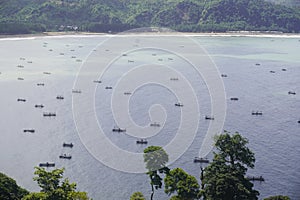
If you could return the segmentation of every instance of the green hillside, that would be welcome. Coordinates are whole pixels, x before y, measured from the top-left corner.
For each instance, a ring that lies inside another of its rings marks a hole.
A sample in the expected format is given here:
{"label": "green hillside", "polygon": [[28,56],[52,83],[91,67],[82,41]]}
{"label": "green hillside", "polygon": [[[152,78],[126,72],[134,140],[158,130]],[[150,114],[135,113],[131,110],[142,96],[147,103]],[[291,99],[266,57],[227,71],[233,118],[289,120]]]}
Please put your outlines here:
{"label": "green hillside", "polygon": [[261,0],[163,0],[68,0],[0,0],[0,33],[4,34],[8,33],[12,34],[38,32],[45,31],[62,31],[71,30],[101,32],[117,32],[137,27],[152,26],[161,26],[171,28],[179,31],[200,32],[245,30],[281,31],[286,32],[300,32],[300,10],[294,7],[286,7],[282,5],[275,4]]}

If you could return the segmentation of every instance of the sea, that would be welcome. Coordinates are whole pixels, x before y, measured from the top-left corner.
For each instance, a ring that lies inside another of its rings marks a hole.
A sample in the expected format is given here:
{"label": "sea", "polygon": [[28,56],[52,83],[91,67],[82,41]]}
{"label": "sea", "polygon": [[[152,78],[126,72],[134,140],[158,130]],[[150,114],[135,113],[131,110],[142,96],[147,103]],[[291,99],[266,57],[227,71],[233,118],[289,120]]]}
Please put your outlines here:
{"label": "sea", "polygon": [[[95,200],[128,200],[133,192],[140,191],[150,200],[151,190],[150,181],[143,162],[143,150],[149,146],[162,146],[169,155],[168,166],[173,169],[179,167],[194,176],[200,181],[200,168],[207,165],[193,162],[194,157],[203,157],[212,160],[215,149],[212,145],[214,141],[214,136],[226,131],[232,133],[238,132],[249,140],[248,146],[255,154],[255,167],[247,171],[247,176],[262,176],[266,181],[254,181],[254,188],[260,192],[259,200],[274,195],[287,195],[293,200],[300,200],[300,97],[300,36],[268,35],[233,35],[135,34],[131,33],[118,35],[77,35],[16,37],[0,39],[0,163],[0,171],[15,179],[19,185],[30,191],[40,191],[37,183],[33,181],[35,167],[42,163],[55,163],[55,167],[65,168],[64,176],[72,182],[76,182],[78,190],[87,192],[89,196]],[[165,200],[170,198],[162,189],[155,190],[154,199]],[[71,156],[71,159],[60,159],[62,155]],[[142,138],[148,144],[137,144]],[[63,146],[64,143],[73,144],[72,148]],[[113,133],[114,128],[124,130]],[[261,111],[261,116],[253,114]],[[50,113],[56,116],[46,116]],[[47,170],[55,169],[49,166]]]}

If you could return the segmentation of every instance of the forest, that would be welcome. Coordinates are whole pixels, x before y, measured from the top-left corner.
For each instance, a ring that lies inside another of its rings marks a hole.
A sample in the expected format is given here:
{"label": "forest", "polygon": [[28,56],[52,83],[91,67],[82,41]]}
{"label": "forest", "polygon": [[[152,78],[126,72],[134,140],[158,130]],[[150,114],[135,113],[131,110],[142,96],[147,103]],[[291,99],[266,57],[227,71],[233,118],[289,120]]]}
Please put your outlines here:
{"label": "forest", "polygon": [[294,33],[299,33],[300,29],[300,8],[288,1],[290,3],[285,5],[267,1],[261,0],[167,0],[163,1],[157,0],[150,0],[146,1],[140,0],[0,0],[0,34],[13,34],[38,33],[48,31],[76,31],[99,32],[120,32],[134,28],[145,27],[164,27],[173,29],[177,31],[190,32],[215,32],[238,31],[274,31]]}

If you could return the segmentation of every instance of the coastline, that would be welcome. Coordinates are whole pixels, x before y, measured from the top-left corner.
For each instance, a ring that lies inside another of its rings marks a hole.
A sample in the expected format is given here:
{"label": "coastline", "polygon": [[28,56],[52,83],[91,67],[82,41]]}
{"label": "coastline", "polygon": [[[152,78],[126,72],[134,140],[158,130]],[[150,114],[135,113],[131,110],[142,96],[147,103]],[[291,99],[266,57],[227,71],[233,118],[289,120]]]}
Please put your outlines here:
{"label": "coastline", "polygon": [[183,35],[181,36],[204,37],[210,37],[208,36],[215,37],[263,37],[286,38],[300,38],[300,33],[290,33],[272,32],[268,32],[246,31],[223,32],[197,32],[199,33],[191,32],[146,32],[126,33],[128,32],[112,34],[108,33],[85,32],[67,31],[69,32],[46,32],[30,34],[3,35],[0,35],[0,40],[11,39],[33,39],[43,37],[83,37],[88,36],[86,37],[93,36],[115,36],[120,35],[125,36],[123,35],[134,36],[132,35],[139,36],[149,36],[153,35],[164,36],[178,36]]}

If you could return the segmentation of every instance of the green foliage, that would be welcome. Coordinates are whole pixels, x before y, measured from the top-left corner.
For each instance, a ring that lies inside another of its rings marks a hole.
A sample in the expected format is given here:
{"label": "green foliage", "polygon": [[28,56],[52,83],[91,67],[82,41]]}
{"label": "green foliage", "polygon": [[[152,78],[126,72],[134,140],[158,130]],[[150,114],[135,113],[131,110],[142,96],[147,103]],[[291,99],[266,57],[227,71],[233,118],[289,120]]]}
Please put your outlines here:
{"label": "green foliage", "polygon": [[136,192],[132,194],[130,198],[130,200],[146,200],[144,196],[141,192]]}
{"label": "green foliage", "polygon": [[281,195],[277,196],[273,196],[263,199],[266,200],[289,200],[291,199],[287,196],[284,196]]}
{"label": "green foliage", "polygon": [[[103,32],[117,32],[136,27],[162,26],[172,28],[183,31],[221,31],[244,30],[279,31],[290,32],[300,32],[300,13],[299,8],[289,7],[278,5],[261,0],[213,0],[209,1],[187,0],[168,0],[164,1],[154,0],[130,0],[126,1],[122,0],[47,0],[2,0],[0,3],[0,34],[10,33],[14,34],[47,31],[53,30],[58,31],[73,30]],[[293,6],[294,2],[288,4]]]}
{"label": "green foliage", "polygon": [[144,161],[146,165],[146,169],[148,170],[147,174],[149,175],[152,192],[151,196],[151,200],[153,199],[154,192],[154,188],[158,189],[162,187],[162,179],[158,173],[167,174],[169,173],[169,168],[165,166],[168,161],[168,155],[162,147],[156,146],[150,146],[145,149],[144,150]]}
{"label": "green foliage", "polygon": [[217,137],[215,145],[218,152],[214,153],[214,157],[213,162],[210,163],[208,167],[205,168],[202,183],[204,186],[202,194],[208,200],[224,200],[228,199],[235,200],[255,200],[259,194],[259,192],[253,189],[253,185],[245,176],[247,171],[247,167],[253,168],[255,160],[254,155],[251,151],[246,145],[248,143],[247,139],[243,138],[238,132],[231,136],[228,132],[226,132]]}
{"label": "green foliage", "polygon": [[64,169],[55,169],[52,171],[47,171],[43,168],[39,167],[36,167],[35,175],[34,180],[37,181],[37,182],[41,189],[41,193],[32,193],[24,197],[25,200],[37,200],[39,199],[44,200],[42,199],[49,200],[87,200],[89,199],[86,193],[82,192],[76,191],[76,184],[74,183],[70,183],[68,179],[60,180],[64,177],[63,176]]}
{"label": "green foliage", "polygon": [[166,176],[164,180],[165,186],[165,193],[169,194],[170,195],[176,192],[177,194],[176,196],[172,197],[173,199],[192,200],[196,199],[198,198],[199,190],[199,185],[195,177],[190,175],[180,168],[175,168],[177,169],[170,170],[168,174]]}
{"label": "green foliage", "polygon": [[19,200],[24,196],[28,194],[28,191],[18,186],[15,180],[9,177],[2,173],[0,173],[0,199],[3,200]]}

